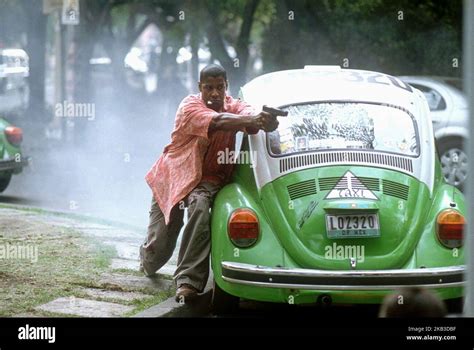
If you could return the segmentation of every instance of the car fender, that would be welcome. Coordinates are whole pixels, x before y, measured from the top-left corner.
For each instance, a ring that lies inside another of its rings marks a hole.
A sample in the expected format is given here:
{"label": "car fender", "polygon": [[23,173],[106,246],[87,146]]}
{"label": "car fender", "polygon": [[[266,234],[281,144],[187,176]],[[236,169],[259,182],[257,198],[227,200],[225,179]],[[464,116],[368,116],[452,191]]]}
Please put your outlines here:
{"label": "car fender", "polygon": [[[243,262],[251,264],[270,266],[284,266],[284,253],[281,245],[271,229],[264,211],[254,197],[252,197],[245,187],[235,183],[226,186],[219,192],[214,201],[211,220],[211,263],[215,280],[222,289],[235,295],[239,292],[233,292],[234,286],[222,280],[221,267],[222,261]],[[260,232],[259,238],[255,244],[247,248],[239,248],[234,245],[228,236],[227,229],[228,222],[233,211],[239,208],[250,208],[255,212],[259,220]]]}
{"label": "car fender", "polygon": [[466,211],[463,193],[453,186],[440,181],[437,187],[436,185],[437,190],[433,198],[431,209],[427,218],[425,228],[420,238],[416,251],[416,267],[439,267],[464,264],[464,247],[451,249],[443,246],[438,240],[436,232],[436,223],[438,214],[445,209],[454,209],[458,211],[465,217]]}

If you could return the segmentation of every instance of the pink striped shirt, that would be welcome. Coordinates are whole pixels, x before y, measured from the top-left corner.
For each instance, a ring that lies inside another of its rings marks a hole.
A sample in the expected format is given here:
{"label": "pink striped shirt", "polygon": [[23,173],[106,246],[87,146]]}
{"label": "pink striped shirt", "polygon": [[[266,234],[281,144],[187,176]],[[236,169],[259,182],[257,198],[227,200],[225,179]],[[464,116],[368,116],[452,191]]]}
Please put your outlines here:
{"label": "pink striped shirt", "polygon": [[[232,164],[214,164],[217,159],[217,152],[226,148],[233,152],[235,145],[235,136],[236,132],[218,131],[208,134],[209,126],[213,117],[219,114],[206,106],[200,94],[187,96],[180,104],[177,111],[174,128],[171,137],[171,143],[166,146],[162,154],[147,174],[145,178],[153,193],[155,199],[163,212],[166,224],[168,225],[171,209],[189,194],[203,179],[203,172],[205,176],[204,180],[216,183],[223,184],[229,180],[232,170]],[[254,109],[243,101],[226,96],[222,112],[244,115],[250,115],[255,113]],[[213,154],[206,154],[208,150]]]}

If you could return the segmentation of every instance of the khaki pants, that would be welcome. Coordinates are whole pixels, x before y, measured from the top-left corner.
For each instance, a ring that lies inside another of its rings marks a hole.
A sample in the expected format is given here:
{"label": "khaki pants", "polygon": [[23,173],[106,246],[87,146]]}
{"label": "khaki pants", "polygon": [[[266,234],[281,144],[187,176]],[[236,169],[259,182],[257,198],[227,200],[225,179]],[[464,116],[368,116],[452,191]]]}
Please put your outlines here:
{"label": "khaki pants", "polygon": [[[187,283],[202,291],[206,284],[209,276],[210,234],[210,209],[212,202],[220,187],[212,184],[202,182],[186,198],[188,210],[188,222],[184,229],[179,252],[177,268],[173,276],[176,286]],[[177,204],[171,211],[169,224],[165,225],[164,216],[154,198],[151,207],[147,238],[145,242],[140,246],[140,260],[145,274],[152,275],[168,262],[174,251],[179,233],[183,225],[183,219],[184,205]]]}

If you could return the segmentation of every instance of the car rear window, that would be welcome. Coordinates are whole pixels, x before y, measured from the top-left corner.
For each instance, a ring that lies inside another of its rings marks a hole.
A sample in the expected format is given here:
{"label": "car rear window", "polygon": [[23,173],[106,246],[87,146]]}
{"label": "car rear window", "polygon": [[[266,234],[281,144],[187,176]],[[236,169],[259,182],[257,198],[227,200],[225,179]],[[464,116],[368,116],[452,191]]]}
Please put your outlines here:
{"label": "car rear window", "polygon": [[278,156],[304,152],[344,149],[373,150],[383,152],[394,153],[415,157],[419,155],[419,145],[416,125],[411,115],[403,109],[385,105],[362,103],[338,103],[311,103],[292,105],[280,108],[289,112],[288,117],[279,117],[279,126],[277,130],[267,134],[267,146],[271,155]]}

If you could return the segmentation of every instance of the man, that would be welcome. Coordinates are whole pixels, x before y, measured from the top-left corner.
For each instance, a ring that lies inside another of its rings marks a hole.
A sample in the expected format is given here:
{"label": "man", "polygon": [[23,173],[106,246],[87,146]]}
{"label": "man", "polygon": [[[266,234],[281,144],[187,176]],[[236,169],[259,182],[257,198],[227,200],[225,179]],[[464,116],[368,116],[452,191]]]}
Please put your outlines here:
{"label": "man", "polygon": [[379,317],[390,318],[439,318],[447,316],[447,309],[445,303],[434,293],[427,289],[418,287],[404,287],[386,296],[379,311]]}
{"label": "man", "polygon": [[234,99],[226,94],[228,83],[225,70],[221,66],[212,64],[202,69],[198,85],[200,94],[187,96],[178,107],[170,144],[166,146],[161,156],[146,176],[146,180],[152,190],[153,194],[147,238],[140,248],[141,267],[147,276],[152,275],[170,259],[174,250],[179,233],[183,225],[183,210],[186,204],[188,208],[188,222],[184,230],[178,257],[178,265],[173,277],[177,288],[176,301],[191,301],[204,289],[209,273],[210,234],[209,213],[213,199],[222,186],[230,180],[233,164],[218,164],[218,151],[234,150],[236,131],[257,132],[262,129],[267,132],[275,130],[278,126],[278,121],[271,115],[263,111],[255,115],[254,109],[242,101]]}

